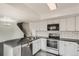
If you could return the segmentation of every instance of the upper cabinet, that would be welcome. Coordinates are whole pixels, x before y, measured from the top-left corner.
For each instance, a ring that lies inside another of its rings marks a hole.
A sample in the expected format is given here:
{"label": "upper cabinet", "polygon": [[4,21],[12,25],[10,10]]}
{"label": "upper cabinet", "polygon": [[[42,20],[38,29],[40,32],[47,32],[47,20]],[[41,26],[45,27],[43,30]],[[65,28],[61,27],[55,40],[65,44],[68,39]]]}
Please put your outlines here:
{"label": "upper cabinet", "polygon": [[42,22],[38,22],[38,24],[39,30],[37,31],[47,31],[47,22],[45,21],[40,21]]}
{"label": "upper cabinet", "polygon": [[47,23],[43,21],[38,21],[40,22],[36,22],[30,23],[32,29],[30,30],[41,31],[47,31]]}
{"label": "upper cabinet", "polygon": [[70,18],[66,18],[66,30],[69,31],[75,31],[75,17],[68,17]]}
{"label": "upper cabinet", "polygon": [[66,31],[66,19],[62,18],[64,19],[60,19],[60,29],[59,27],[60,31]]}
{"label": "upper cabinet", "polygon": [[60,31],[75,31],[75,17],[68,17],[66,18],[60,19]]}
{"label": "upper cabinet", "polygon": [[32,23],[31,26],[32,29],[30,29],[34,31],[35,32],[39,32],[37,31],[41,32],[39,31],[47,32],[47,24],[59,24],[59,30],[62,31],[79,31],[79,16],[71,16],[73,17],[69,16],[71,17],[66,17],[58,19],[53,19],[44,21],[40,21]]}
{"label": "upper cabinet", "polygon": [[76,31],[79,31],[79,16],[76,16]]}
{"label": "upper cabinet", "polygon": [[47,36],[46,32],[47,34],[47,23],[43,21],[38,21],[40,22],[34,22],[30,23],[30,28],[32,29],[30,29],[32,33],[33,36]]}

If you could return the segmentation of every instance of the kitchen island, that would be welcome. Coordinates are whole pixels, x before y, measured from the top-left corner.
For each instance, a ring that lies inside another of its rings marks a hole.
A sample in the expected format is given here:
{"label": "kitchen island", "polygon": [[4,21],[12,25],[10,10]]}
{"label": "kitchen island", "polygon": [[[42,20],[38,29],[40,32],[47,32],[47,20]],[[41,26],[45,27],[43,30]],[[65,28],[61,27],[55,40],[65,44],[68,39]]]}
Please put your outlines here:
{"label": "kitchen island", "polygon": [[[31,45],[32,43],[27,41],[26,39],[20,40],[21,39],[17,39],[15,40],[10,40],[3,43],[4,51],[4,56],[28,56],[29,54],[32,55],[32,50],[31,52],[32,46]],[[27,55],[25,54],[28,53]]]}
{"label": "kitchen island", "polygon": [[[26,37],[28,38],[16,39],[3,42],[3,46],[4,50],[3,49],[4,53],[3,52],[4,56],[29,56],[33,55],[33,50],[32,52],[33,49],[32,48],[33,44],[32,46],[33,41],[39,40],[37,38],[31,37]],[[31,40],[31,38],[32,38],[32,39]],[[34,47],[34,49],[35,49],[35,48]]]}

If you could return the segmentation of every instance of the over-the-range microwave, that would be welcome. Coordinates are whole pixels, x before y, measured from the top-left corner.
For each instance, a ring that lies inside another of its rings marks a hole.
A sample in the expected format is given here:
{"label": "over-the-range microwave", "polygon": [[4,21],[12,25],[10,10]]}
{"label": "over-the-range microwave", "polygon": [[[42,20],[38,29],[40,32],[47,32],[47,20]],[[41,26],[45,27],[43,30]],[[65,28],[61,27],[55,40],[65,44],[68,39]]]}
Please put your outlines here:
{"label": "over-the-range microwave", "polygon": [[59,31],[59,24],[48,24],[47,26],[47,30],[50,31]]}

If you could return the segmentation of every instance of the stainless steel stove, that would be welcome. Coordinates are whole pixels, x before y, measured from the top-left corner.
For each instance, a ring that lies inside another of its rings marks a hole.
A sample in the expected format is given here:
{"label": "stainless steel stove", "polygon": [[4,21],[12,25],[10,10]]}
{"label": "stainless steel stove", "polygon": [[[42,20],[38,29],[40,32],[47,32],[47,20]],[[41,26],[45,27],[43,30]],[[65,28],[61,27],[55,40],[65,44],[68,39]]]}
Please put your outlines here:
{"label": "stainless steel stove", "polygon": [[60,39],[60,37],[58,33],[49,33],[49,39],[47,41],[47,47],[49,47],[55,50],[58,50],[58,42]]}

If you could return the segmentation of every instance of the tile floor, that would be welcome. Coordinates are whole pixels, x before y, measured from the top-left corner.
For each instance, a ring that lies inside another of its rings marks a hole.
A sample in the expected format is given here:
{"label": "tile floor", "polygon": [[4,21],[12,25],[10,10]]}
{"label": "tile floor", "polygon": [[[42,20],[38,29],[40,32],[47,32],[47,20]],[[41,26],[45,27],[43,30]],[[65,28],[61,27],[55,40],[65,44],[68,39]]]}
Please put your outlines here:
{"label": "tile floor", "polygon": [[56,55],[43,51],[39,51],[35,56],[56,56]]}

